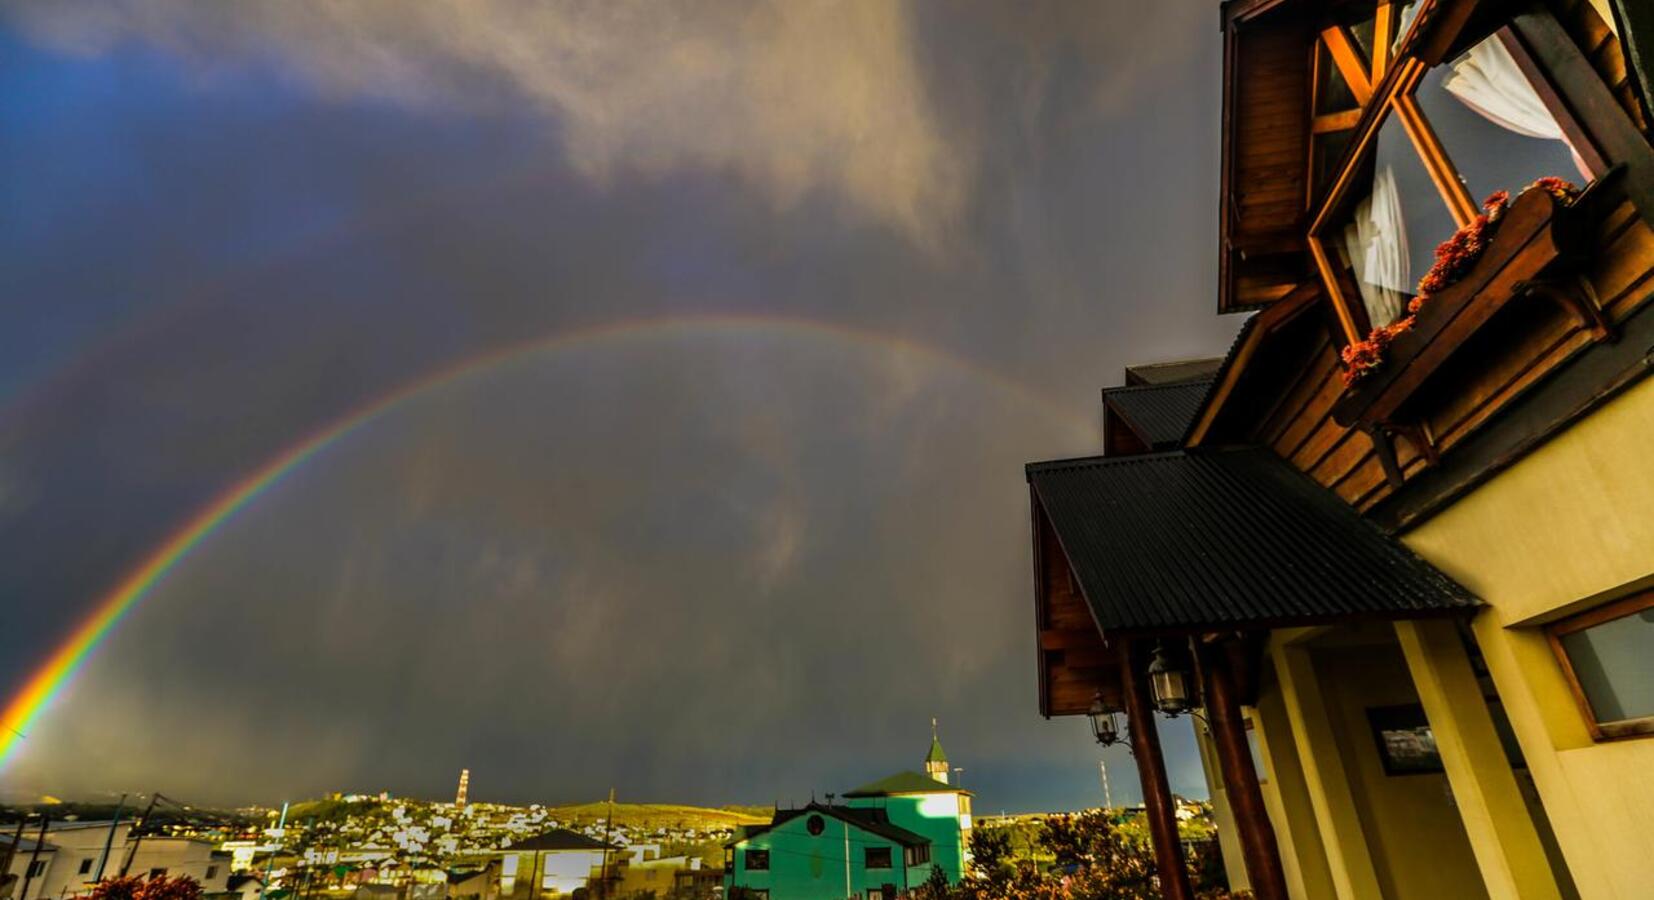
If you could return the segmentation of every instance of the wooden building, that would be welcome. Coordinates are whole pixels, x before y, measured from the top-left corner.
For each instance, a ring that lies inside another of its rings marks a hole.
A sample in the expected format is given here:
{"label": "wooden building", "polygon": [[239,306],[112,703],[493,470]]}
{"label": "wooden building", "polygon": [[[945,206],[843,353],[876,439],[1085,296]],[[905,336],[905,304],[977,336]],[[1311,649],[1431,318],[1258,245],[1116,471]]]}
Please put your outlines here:
{"label": "wooden building", "polygon": [[1648,104],[1654,72],[1654,3],[1647,0],[1232,0],[1220,6],[1225,45],[1218,313],[1250,316],[1221,365],[1105,391],[1103,455],[1029,465],[1041,713],[1091,716],[1101,740],[1129,739],[1139,766],[1166,897],[1189,897],[1153,715],[1194,713],[1232,881],[1264,898],[1637,898],[1654,896],[1654,379],[1654,157]]}

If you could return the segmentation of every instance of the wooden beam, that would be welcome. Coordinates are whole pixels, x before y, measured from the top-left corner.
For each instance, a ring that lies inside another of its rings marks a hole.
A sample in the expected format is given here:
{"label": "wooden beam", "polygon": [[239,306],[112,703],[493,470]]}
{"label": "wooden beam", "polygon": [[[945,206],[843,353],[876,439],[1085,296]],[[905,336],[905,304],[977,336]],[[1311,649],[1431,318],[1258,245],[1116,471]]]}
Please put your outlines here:
{"label": "wooden beam", "polygon": [[1373,86],[1367,69],[1362,64],[1359,53],[1341,26],[1336,25],[1321,31],[1321,37],[1328,48],[1336,66],[1343,77],[1359,105],[1366,106],[1373,94]]}
{"label": "wooden beam", "polygon": [[1640,0],[1612,0],[1612,11],[1617,27],[1619,38],[1631,70],[1631,81],[1647,115],[1654,116],[1654,6]]}
{"label": "wooden beam", "polygon": [[1273,827],[1268,815],[1254,765],[1237,694],[1236,681],[1226,649],[1195,641],[1193,645],[1203,682],[1206,711],[1230,808],[1233,814],[1251,889],[1259,900],[1288,900],[1286,880]]}
{"label": "wooden beam", "polygon": [[1381,81],[1390,61],[1391,46],[1395,38],[1395,30],[1398,25],[1398,4],[1394,2],[1380,2],[1378,9],[1374,27],[1372,62],[1373,70],[1372,80],[1376,84]]}
{"label": "wooden beam", "polygon": [[1154,848],[1162,896],[1168,900],[1193,900],[1194,896],[1186,868],[1177,826],[1176,812],[1154,719],[1154,708],[1145,672],[1147,666],[1135,645],[1122,647],[1120,672],[1132,748],[1141,783],[1146,816]]}

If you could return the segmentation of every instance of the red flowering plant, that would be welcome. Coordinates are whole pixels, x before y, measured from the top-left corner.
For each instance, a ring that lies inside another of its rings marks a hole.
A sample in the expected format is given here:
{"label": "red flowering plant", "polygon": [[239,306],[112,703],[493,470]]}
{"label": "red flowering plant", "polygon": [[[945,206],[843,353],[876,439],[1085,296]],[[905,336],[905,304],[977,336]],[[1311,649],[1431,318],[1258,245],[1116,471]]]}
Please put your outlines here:
{"label": "red flowering plant", "polygon": [[[1366,339],[1354,342],[1344,348],[1341,355],[1344,363],[1342,379],[1346,386],[1354,385],[1383,364],[1388,347],[1395,337],[1413,327],[1419,313],[1432,297],[1456,283],[1472,270],[1486,250],[1511,201],[1508,191],[1500,190],[1486,198],[1478,215],[1435,249],[1433,266],[1418,283],[1416,296],[1409,302],[1406,315],[1387,325],[1374,328]],[[1567,205],[1579,196],[1580,188],[1558,177],[1548,176],[1537,180],[1523,189],[1522,194],[1535,189],[1547,191],[1560,203]]]}

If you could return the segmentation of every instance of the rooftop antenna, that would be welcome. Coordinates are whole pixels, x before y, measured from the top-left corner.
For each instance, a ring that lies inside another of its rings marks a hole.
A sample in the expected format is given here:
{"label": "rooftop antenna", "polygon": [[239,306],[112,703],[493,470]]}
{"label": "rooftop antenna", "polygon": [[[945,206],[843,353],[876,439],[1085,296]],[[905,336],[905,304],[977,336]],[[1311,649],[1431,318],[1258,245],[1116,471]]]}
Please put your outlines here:
{"label": "rooftop antenna", "polygon": [[1105,800],[1105,810],[1113,811],[1113,806],[1109,782],[1106,767],[1106,760],[1099,759],[1100,778]]}

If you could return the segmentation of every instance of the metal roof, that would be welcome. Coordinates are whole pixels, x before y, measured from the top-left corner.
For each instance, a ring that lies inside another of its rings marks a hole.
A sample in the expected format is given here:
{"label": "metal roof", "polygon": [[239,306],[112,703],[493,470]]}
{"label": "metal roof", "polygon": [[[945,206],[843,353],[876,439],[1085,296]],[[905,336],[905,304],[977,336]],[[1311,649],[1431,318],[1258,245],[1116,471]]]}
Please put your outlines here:
{"label": "metal roof", "polygon": [[758,837],[808,813],[816,813],[836,818],[852,826],[908,847],[926,846],[932,843],[931,839],[891,823],[886,812],[881,809],[865,807],[853,807],[812,802],[806,806],[798,809],[776,810],[769,824],[750,828],[725,843],[726,847],[737,845],[747,840]]}
{"label": "metal roof", "polygon": [[546,851],[620,849],[614,845],[605,843],[568,829],[556,828],[535,836],[516,841],[508,846],[510,850]]}
{"label": "metal roof", "polygon": [[1208,379],[1190,382],[1107,388],[1103,389],[1103,402],[1116,413],[1154,450],[1173,449],[1179,445],[1192,420],[1199,411],[1212,382]]}
{"label": "metal roof", "polygon": [[967,793],[952,785],[938,781],[926,775],[911,771],[904,771],[845,792],[844,797],[856,798],[903,794],[934,793]]}
{"label": "metal roof", "polygon": [[1111,458],[1096,457],[1029,464],[1026,471],[1035,498],[1060,543],[1097,624],[1105,631],[1190,630],[1318,624],[1351,617],[1411,618],[1474,608],[1479,603],[1471,594],[1265,448],[1250,448],[1217,452],[1186,451]]}

